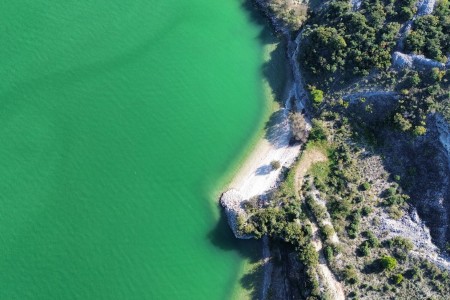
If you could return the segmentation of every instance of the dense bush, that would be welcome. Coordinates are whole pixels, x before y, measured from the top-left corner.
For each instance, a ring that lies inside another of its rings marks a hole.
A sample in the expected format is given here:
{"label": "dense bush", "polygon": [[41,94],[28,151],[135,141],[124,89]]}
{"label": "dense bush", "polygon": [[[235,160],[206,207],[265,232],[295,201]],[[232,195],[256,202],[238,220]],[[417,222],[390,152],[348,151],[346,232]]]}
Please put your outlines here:
{"label": "dense bush", "polygon": [[347,265],[343,272],[343,277],[345,281],[351,284],[356,284],[358,281],[358,273],[355,267],[351,265]]}
{"label": "dense bush", "polygon": [[310,90],[310,94],[312,98],[314,104],[317,105],[323,102],[324,96],[323,90],[322,92],[321,90],[314,88],[316,87],[312,87]]}
{"label": "dense bush", "polygon": [[325,240],[329,240],[334,234],[335,233],[333,227],[331,225],[325,224],[321,229],[321,233]]}
{"label": "dense bush", "polygon": [[371,186],[370,183],[366,182],[365,182],[361,185],[361,189],[364,191],[365,191],[369,190]]}
{"label": "dense bush", "polygon": [[394,247],[403,249],[404,250],[408,251],[412,250],[414,245],[413,244],[408,238],[406,238],[399,236],[397,236],[387,241],[387,243],[390,248],[394,248]]}
{"label": "dense bush", "polygon": [[309,135],[309,139],[312,141],[321,141],[326,140],[327,136],[327,133],[325,129],[319,121],[315,119],[313,119],[312,122],[312,127]]}
{"label": "dense bush", "polygon": [[402,274],[396,274],[392,276],[392,279],[394,283],[398,285],[399,284],[404,280],[404,278]]}
{"label": "dense bush", "polygon": [[368,242],[366,241],[362,242],[358,248],[358,254],[361,256],[368,256],[370,253],[370,248],[371,248]]}
{"label": "dense bush", "polygon": [[367,239],[367,241],[368,243],[371,248],[375,248],[380,246],[380,242],[376,236],[370,231],[366,231],[365,233],[364,231],[364,235]]}
{"label": "dense bush", "polygon": [[333,248],[329,245],[327,245],[324,249],[324,253],[325,257],[329,263],[333,258],[334,256],[334,253]]}
{"label": "dense bush", "polygon": [[281,167],[281,163],[278,161],[272,161],[270,164],[272,169],[275,170],[279,169]]}
{"label": "dense bush", "polygon": [[361,218],[359,211],[355,211],[350,215],[349,220],[350,222],[347,228],[347,232],[350,238],[352,239],[356,238],[359,231],[359,227]]}
{"label": "dense bush", "polygon": [[315,267],[318,265],[319,261],[319,255],[312,244],[308,243],[300,252],[300,258],[303,263],[309,267]]}

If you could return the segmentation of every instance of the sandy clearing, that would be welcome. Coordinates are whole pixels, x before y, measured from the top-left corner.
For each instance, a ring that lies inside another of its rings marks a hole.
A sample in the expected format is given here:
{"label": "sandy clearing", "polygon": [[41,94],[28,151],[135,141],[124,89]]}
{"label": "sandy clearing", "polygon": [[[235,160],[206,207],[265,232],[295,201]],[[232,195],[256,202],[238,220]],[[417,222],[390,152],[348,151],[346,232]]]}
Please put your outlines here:
{"label": "sandy clearing", "polygon": [[298,193],[301,187],[301,183],[303,182],[303,178],[311,166],[316,163],[326,161],[327,159],[326,155],[317,149],[311,149],[305,150],[296,169],[296,177],[295,181],[296,193]]}

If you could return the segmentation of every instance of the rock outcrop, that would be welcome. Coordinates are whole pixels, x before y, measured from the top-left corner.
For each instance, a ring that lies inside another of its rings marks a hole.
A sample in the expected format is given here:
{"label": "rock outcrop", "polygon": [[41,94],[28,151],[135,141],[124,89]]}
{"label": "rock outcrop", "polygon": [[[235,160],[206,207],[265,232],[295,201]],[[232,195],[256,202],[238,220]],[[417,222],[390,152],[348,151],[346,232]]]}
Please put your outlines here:
{"label": "rock outcrop", "polygon": [[421,68],[430,69],[436,67],[441,69],[445,69],[446,65],[442,63],[435,60],[429,59],[422,55],[406,54],[399,52],[394,52],[392,58],[392,65],[397,68],[401,69],[408,68]]}
{"label": "rock outcrop", "polygon": [[238,227],[238,217],[241,216],[245,218],[248,216],[242,206],[243,196],[236,189],[231,189],[222,194],[220,199],[220,203],[224,208],[227,215],[228,223],[234,234],[236,238],[243,239],[250,239],[253,237],[250,235],[243,235],[239,232]]}

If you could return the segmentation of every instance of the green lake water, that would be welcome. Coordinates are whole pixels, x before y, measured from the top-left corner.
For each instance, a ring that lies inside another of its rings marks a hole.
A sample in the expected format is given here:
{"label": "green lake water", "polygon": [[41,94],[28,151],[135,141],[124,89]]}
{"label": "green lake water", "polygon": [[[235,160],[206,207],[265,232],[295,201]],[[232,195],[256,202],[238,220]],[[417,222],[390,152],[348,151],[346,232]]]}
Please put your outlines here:
{"label": "green lake water", "polygon": [[246,248],[234,240],[219,213],[216,197],[226,173],[230,174],[258,129],[264,109],[264,103],[261,79],[262,47],[259,37],[261,28],[252,22],[238,0],[217,1],[203,0],[90,1],[6,0],[1,3],[0,18],[0,173],[0,299],[228,299],[233,292]]}

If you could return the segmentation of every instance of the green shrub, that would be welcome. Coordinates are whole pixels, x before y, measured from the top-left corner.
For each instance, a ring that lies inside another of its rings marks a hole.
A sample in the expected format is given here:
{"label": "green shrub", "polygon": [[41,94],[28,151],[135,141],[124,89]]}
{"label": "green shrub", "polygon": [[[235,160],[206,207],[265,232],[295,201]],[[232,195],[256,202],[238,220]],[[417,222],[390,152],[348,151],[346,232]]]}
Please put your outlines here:
{"label": "green shrub", "polygon": [[359,246],[358,250],[358,254],[361,256],[369,256],[370,254],[370,247],[368,242],[366,241],[365,241]]}
{"label": "green shrub", "polygon": [[371,248],[375,248],[380,246],[380,243],[377,237],[370,231],[366,231],[364,234],[364,235],[367,239],[367,241],[369,245]]}
{"label": "green shrub", "polygon": [[334,230],[333,227],[327,224],[321,228],[321,232],[325,240],[327,240],[331,238],[334,234]]}
{"label": "green shrub", "polygon": [[355,210],[349,218],[350,219],[350,223],[347,227],[347,232],[349,237],[352,239],[356,238],[359,231],[359,227],[361,218],[359,211]]}
{"label": "green shrub", "polygon": [[397,206],[394,205],[389,208],[389,215],[392,219],[396,220],[400,219],[403,215],[404,214],[402,210]]}
{"label": "green shrub", "polygon": [[370,183],[366,182],[364,182],[361,186],[361,190],[366,191],[370,189],[371,187]]}
{"label": "green shrub", "polygon": [[327,245],[324,249],[324,253],[325,257],[329,263],[330,261],[331,263],[331,259],[332,260],[334,256],[334,252],[332,247],[329,245]]}
{"label": "green shrub", "polygon": [[416,126],[413,131],[413,134],[416,136],[421,136],[426,134],[426,128],[423,126]]}
{"label": "green shrub", "polygon": [[319,255],[313,245],[309,243],[300,251],[300,258],[301,260],[306,266],[311,267],[315,267],[318,265],[319,259]]}
{"label": "green shrub", "polygon": [[356,284],[358,281],[358,275],[357,271],[355,267],[351,265],[347,265],[343,272],[343,277],[345,281],[351,284]]}
{"label": "green shrub", "polygon": [[384,270],[390,271],[394,270],[397,266],[397,261],[394,257],[388,256],[384,256],[378,260],[379,265],[381,268],[381,270],[386,271]]}
{"label": "green shrub", "polygon": [[387,191],[386,189],[384,193],[386,197],[390,197],[395,195],[397,193],[397,189],[395,187],[391,187],[387,189]]}
{"label": "green shrub", "polygon": [[361,211],[361,213],[363,216],[367,216],[372,212],[372,208],[369,206],[364,206]]}
{"label": "green shrub", "polygon": [[309,135],[309,139],[313,141],[319,141],[326,140],[326,136],[327,134],[321,122],[315,119],[313,119],[312,122],[312,127]]}
{"label": "green shrub", "polygon": [[392,279],[395,284],[398,285],[404,280],[404,278],[402,274],[396,274],[392,276]]}
{"label": "green shrub", "polygon": [[387,241],[387,244],[389,248],[394,249],[394,248],[399,249],[403,251],[408,252],[412,250],[414,246],[414,245],[410,239],[399,236],[397,236]]}
{"label": "green shrub", "polygon": [[324,98],[324,94],[323,91],[315,88],[312,88],[310,91],[310,93],[312,97],[314,104],[318,104],[322,103]]}
{"label": "green shrub", "polygon": [[281,166],[280,162],[278,161],[272,161],[270,164],[271,168],[274,170],[276,170],[280,168]]}

